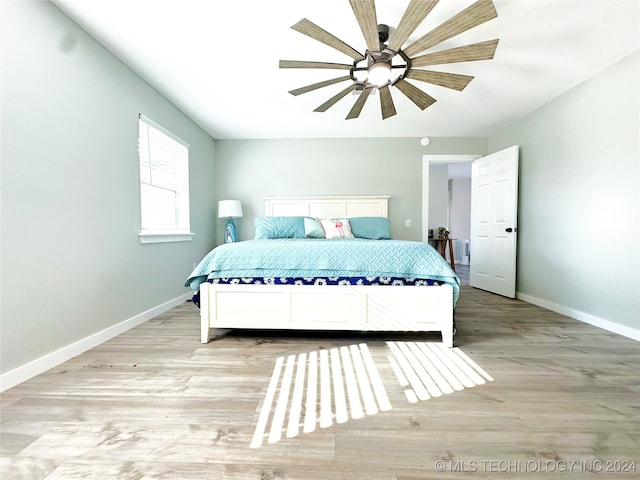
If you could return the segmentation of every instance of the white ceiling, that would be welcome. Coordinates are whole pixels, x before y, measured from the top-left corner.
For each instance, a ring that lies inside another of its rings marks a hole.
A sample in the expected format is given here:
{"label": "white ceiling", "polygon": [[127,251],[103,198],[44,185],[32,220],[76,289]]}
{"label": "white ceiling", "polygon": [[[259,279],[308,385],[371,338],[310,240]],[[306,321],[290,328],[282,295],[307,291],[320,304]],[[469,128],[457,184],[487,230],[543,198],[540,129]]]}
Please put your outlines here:
{"label": "white ceiling", "polygon": [[[348,0],[54,0],[55,4],[217,139],[463,136],[488,136],[505,125],[529,113],[640,48],[640,0],[495,0],[498,17],[435,47],[429,52],[496,38],[500,39],[494,60],[455,64],[432,69],[472,75],[476,78],[461,92],[419,82],[412,82],[439,101],[422,112],[395,88],[392,92],[398,115],[382,121],[378,96],[370,97],[358,119],[343,120],[357,97],[349,95],[323,114],[312,110],[346,86],[342,83],[294,97],[287,91],[344,74],[328,70],[278,69],[279,59],[352,63],[350,58],[289,28],[301,18],[307,18],[363,53],[366,45]],[[474,2],[471,0],[442,0],[405,44],[406,45]],[[376,0],[377,22],[396,26],[410,0]]]}

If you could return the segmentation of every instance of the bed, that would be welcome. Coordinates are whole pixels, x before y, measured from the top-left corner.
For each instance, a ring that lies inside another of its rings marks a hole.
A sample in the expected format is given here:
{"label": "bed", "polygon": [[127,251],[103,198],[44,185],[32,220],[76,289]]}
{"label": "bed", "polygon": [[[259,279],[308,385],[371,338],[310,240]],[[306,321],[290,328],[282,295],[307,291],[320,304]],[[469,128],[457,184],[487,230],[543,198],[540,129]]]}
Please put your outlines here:
{"label": "bed", "polygon": [[202,343],[209,343],[212,329],[256,329],[342,331],[440,332],[445,346],[453,347],[455,305],[459,295],[459,281],[449,264],[427,243],[391,239],[388,218],[388,196],[266,197],[264,216],[256,218],[256,239],[221,245],[207,254],[184,282],[195,291],[194,299],[200,307]]}

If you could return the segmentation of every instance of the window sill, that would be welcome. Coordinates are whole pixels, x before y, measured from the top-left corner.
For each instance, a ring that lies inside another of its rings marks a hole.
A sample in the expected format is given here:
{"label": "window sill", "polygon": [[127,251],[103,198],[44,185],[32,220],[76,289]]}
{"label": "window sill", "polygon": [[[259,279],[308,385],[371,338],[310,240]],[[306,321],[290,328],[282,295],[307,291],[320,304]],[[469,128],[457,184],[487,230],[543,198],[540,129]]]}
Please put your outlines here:
{"label": "window sill", "polygon": [[192,241],[192,237],[196,234],[192,233],[140,233],[139,236],[140,243],[146,244],[149,243],[158,243],[177,242]]}

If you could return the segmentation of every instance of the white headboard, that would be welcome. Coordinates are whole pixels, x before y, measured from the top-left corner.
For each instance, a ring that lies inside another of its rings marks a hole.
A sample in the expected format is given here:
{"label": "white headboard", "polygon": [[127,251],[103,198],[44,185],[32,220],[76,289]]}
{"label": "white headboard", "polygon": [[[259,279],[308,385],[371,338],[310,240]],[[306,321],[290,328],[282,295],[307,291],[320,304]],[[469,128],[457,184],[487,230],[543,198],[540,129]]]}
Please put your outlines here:
{"label": "white headboard", "polygon": [[388,217],[388,201],[391,196],[288,196],[284,197],[265,197],[265,216],[307,216],[321,218],[326,218],[372,216]]}

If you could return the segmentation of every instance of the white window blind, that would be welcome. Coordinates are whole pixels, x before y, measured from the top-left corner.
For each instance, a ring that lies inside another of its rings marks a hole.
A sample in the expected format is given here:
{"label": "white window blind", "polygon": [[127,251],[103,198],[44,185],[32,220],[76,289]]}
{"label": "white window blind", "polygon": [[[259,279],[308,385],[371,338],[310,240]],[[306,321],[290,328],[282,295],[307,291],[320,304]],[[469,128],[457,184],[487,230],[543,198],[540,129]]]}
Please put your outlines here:
{"label": "white window blind", "polygon": [[189,210],[188,144],[140,113],[139,118],[139,152],[140,174],[141,222],[140,240],[144,243],[155,242],[191,240]]}

